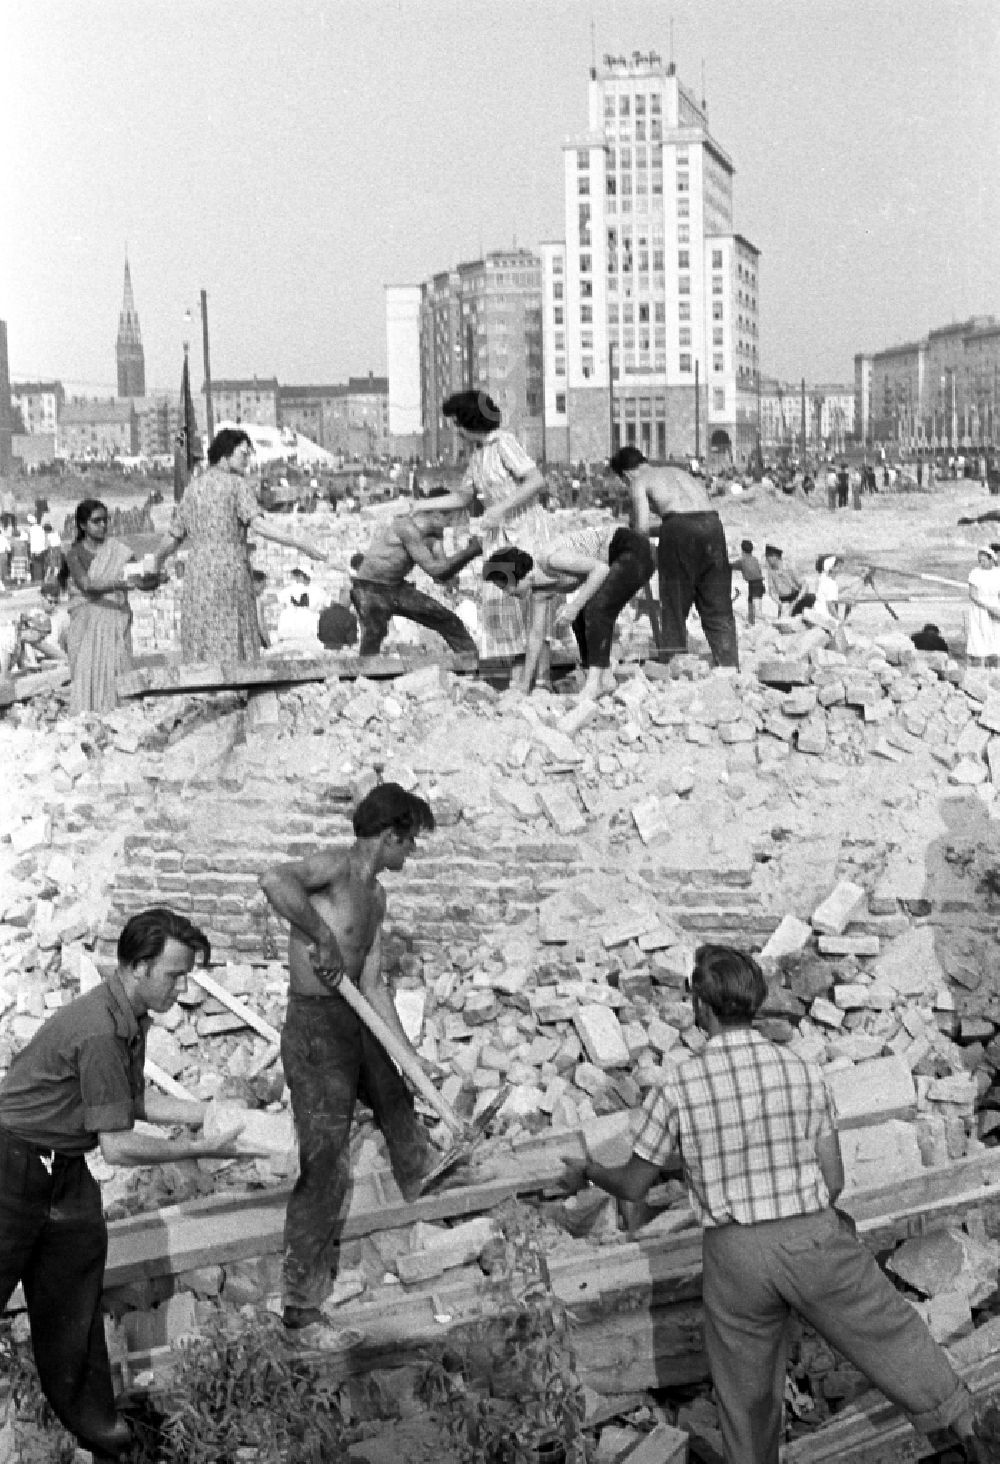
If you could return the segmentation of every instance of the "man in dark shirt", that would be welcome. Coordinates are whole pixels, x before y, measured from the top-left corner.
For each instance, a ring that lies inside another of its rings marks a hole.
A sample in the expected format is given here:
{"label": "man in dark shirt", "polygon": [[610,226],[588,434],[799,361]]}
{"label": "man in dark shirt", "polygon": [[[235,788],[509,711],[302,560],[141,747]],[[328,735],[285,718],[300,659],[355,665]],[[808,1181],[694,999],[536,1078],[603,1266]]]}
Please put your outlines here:
{"label": "man in dark shirt", "polygon": [[416,565],[438,583],[449,580],[483,551],[479,538],[471,537],[466,547],[449,557],[444,554],[442,539],[445,527],[455,520],[455,511],[435,509],[432,504],[392,518],[376,535],[356,569],[350,596],[361,626],[360,655],[378,655],[392,617],[397,616],[424,626],[438,633],[456,654],[477,656],[476,645],[459,616],[407,581],[407,577]]}
{"label": "man in dark shirt", "polygon": [[214,1140],[135,1134],[135,1120],[199,1126],[206,1106],[144,1091],[145,1038],[151,1012],[166,1012],[183,992],[197,954],[206,963],[211,953],[207,937],[182,915],[156,907],[131,918],[118,938],[118,968],[106,981],[55,1012],[14,1059],[0,1086],[0,1312],[21,1282],[29,1314],[34,1355],[42,1390],[61,1422],[101,1464],[123,1458],[131,1443],[127,1424],[117,1416],[100,1306],[107,1246],[100,1190],[83,1157],[99,1145],[105,1161],[115,1165],[145,1165],[196,1157],[235,1157],[236,1128]]}

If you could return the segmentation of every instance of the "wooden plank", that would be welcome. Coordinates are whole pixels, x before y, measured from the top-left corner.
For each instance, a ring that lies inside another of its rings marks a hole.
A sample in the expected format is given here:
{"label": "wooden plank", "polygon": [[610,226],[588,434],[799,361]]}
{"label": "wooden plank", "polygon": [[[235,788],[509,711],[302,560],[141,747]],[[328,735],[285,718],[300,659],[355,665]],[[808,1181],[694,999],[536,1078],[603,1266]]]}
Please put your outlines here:
{"label": "wooden plank", "polygon": [[144,1065],[145,1075],[150,1079],[164,1092],[171,1096],[188,1101],[197,1101],[195,1095],[185,1088],[156,1064],[147,1058]]}
{"label": "wooden plank", "polygon": [[264,1037],[272,1044],[280,1046],[281,1036],[280,1032],[248,1006],[232,994],[203,968],[196,966],[190,973],[191,978],[216,1000],[225,1006],[248,1026]]}
{"label": "wooden plank", "polygon": [[70,683],[70,673],[68,664],[63,664],[51,670],[41,671],[0,679],[0,707],[7,706],[58,690]]}
{"label": "wooden plank", "polygon": [[[200,1265],[277,1252],[281,1247],[284,1210],[291,1188],[281,1187],[269,1191],[213,1196],[110,1223],[107,1286],[117,1286],[138,1278],[174,1273]],[[417,1220],[436,1221],[480,1214],[512,1196],[554,1190],[559,1180],[562,1153],[583,1152],[580,1131],[557,1131],[531,1141],[513,1156],[482,1155],[483,1178],[460,1188],[434,1192],[411,1203],[403,1202],[386,1171],[354,1178],[343,1235],[347,1239],[410,1224]],[[972,1209],[1000,1218],[1000,1149],[991,1149],[902,1183],[856,1194],[843,1202],[871,1247],[877,1249],[924,1227],[923,1215],[933,1212],[938,1224]],[[683,1244],[699,1243],[697,1238],[661,1237],[644,1240],[639,1232],[640,1244],[661,1248],[668,1259]],[[565,1298],[573,1306],[584,1298],[581,1291]]]}
{"label": "wooden plank", "polygon": [[[291,1187],[282,1187],[266,1192],[212,1197],[110,1223],[105,1285],[119,1286],[138,1279],[173,1273],[203,1265],[274,1253],[281,1250],[284,1214]],[[481,1162],[485,1178],[460,1188],[440,1190],[409,1203],[402,1200],[387,1170],[356,1178],[352,1186],[342,1236],[345,1240],[422,1221],[453,1219],[483,1213],[516,1194],[535,1193],[555,1186],[562,1171],[561,1153],[583,1152],[581,1135],[576,1131],[560,1131],[534,1142],[518,1157],[495,1158],[486,1154]]]}
{"label": "wooden plank", "polygon": [[[781,1451],[781,1464],[882,1464],[886,1461],[922,1459],[936,1452],[922,1435],[916,1434],[909,1423],[879,1391],[873,1389],[845,1407],[834,1419],[811,1435],[804,1435]],[[1000,1390],[1000,1318],[993,1317],[973,1333],[949,1346],[947,1350],[956,1369],[969,1387],[980,1407]]]}

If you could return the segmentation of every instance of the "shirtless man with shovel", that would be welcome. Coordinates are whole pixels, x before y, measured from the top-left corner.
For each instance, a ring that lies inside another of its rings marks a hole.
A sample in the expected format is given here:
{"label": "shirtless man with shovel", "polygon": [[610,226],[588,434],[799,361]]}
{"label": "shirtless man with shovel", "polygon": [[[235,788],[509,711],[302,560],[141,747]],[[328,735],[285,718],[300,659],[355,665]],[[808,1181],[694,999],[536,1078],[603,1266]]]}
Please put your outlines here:
{"label": "shirtless man with shovel", "polygon": [[393,1173],[405,1199],[416,1199],[440,1159],[415,1114],[413,1100],[394,1062],[459,1137],[467,1131],[439,1094],[424,1063],[403,1031],[382,967],[382,929],[387,901],[378,874],[402,869],[419,833],[435,828],[429,804],[393,782],[376,786],[358,805],[353,816],[355,843],[346,852],[332,852],[273,867],[261,879],[262,890],[275,911],[291,923],[289,951],[290,991],[280,1052],[298,1134],[301,1168],[286,1211],[283,1278],[285,1327],[295,1331],[328,1321],[320,1306],[331,1291],[350,1182],[349,1140],[355,1101],[360,1096],[371,1108],[387,1143]]}

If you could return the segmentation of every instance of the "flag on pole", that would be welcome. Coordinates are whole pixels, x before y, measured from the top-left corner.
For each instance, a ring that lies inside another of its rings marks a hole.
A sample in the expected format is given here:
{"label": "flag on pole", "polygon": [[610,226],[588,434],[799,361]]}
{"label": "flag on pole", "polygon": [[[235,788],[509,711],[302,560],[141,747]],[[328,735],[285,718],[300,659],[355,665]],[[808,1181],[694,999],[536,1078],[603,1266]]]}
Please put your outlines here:
{"label": "flag on pole", "polygon": [[174,457],[174,502],[180,502],[194,466],[200,455],[200,448],[193,400],[191,396],[187,347],[185,347],[180,394],[180,426],[175,440]]}

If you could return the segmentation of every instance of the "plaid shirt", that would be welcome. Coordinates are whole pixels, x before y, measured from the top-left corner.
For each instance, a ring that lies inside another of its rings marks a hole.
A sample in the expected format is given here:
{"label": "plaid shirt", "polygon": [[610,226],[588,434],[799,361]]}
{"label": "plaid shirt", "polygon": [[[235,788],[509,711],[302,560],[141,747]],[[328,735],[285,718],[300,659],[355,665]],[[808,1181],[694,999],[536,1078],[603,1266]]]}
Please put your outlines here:
{"label": "plaid shirt", "polygon": [[829,1204],[829,1194],[814,1151],[818,1137],[834,1132],[833,1108],[819,1069],[747,1028],[724,1032],[711,1039],[701,1054],[688,1057],[644,1105],[644,1121],[634,1144],[634,1153],[651,1163],[663,1164],[675,1148],[681,1152],[693,1210],[704,1227],[771,1221],[819,1211]]}

